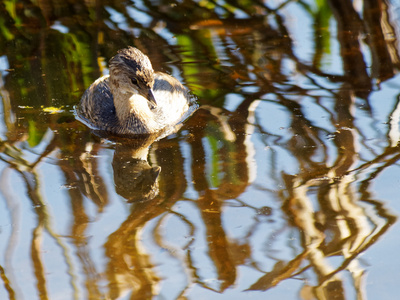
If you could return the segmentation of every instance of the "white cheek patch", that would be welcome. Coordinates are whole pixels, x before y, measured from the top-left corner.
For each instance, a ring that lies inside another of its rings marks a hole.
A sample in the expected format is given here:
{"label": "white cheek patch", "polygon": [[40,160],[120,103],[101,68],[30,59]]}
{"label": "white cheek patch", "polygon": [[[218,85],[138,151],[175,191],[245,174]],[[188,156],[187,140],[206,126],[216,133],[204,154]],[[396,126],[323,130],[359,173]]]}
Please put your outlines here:
{"label": "white cheek patch", "polygon": [[138,90],[137,89],[133,89],[130,91],[134,94],[139,94]]}

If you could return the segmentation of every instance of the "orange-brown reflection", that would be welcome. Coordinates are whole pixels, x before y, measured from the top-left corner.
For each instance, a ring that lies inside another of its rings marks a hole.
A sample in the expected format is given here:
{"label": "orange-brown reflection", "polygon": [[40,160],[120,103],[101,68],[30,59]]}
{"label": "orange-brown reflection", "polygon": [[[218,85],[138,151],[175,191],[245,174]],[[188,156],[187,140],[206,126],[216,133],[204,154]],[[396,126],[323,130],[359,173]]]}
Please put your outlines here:
{"label": "orange-brown reflection", "polygon": [[[203,6],[190,1],[176,7],[162,1],[158,8],[151,2],[143,3],[152,22],[143,25],[128,13],[125,3],[109,2],[109,6],[126,20],[126,24],[119,24],[99,2],[76,4],[41,1],[39,5],[28,1],[25,7],[19,4],[1,5],[0,52],[7,57],[9,69],[0,83],[6,137],[1,141],[1,159],[7,170],[4,181],[15,173],[21,178],[28,198],[34,208],[31,212],[35,223],[30,233],[29,259],[37,295],[43,299],[50,299],[50,275],[46,273],[44,235],[49,236],[62,251],[58,259],[67,265],[65,277],[77,298],[80,292],[88,299],[117,298],[128,293],[131,299],[149,299],[158,293],[157,288],[164,280],[177,275],[160,271],[155,262],[156,253],[145,246],[140,236],[150,223],[156,226],[150,234],[159,250],[171,242],[161,229],[169,216],[177,216],[187,229],[190,241],[180,248],[185,255],[172,257],[189,271],[178,294],[184,298],[196,284],[210,291],[222,293],[239,282],[245,282],[249,291],[264,291],[276,287],[285,280],[315,277],[316,281],[302,282],[301,297],[321,299],[346,298],[346,286],[352,286],[359,299],[364,297],[363,285],[365,270],[357,258],[379,240],[397,219],[372,194],[374,178],[398,162],[400,155],[395,129],[386,138],[388,144],[374,151],[373,158],[361,159],[359,154],[368,150],[362,128],[355,123],[358,100],[369,115],[374,115],[369,100],[374,81],[381,82],[393,77],[399,69],[396,28],[390,21],[390,5],[384,1],[365,1],[361,15],[350,0],[329,1],[316,11],[308,10],[311,20],[321,20],[331,13],[335,21],[343,74],[329,73],[320,64],[322,54],[329,52],[316,31],[314,55],[311,64],[297,57],[292,35],[286,22],[286,2],[276,10],[261,2],[256,5],[226,1],[229,5]],[[134,44],[150,55],[156,69],[178,70],[203,105],[176,135],[161,140],[123,141],[106,142],[73,120],[71,110],[85,88],[103,72],[100,56],[109,58],[126,44]],[[245,191],[258,188],[253,182],[254,150],[262,157],[269,146],[279,153],[289,153],[298,165],[298,171],[288,174],[278,158],[273,158],[271,174],[257,174],[259,181],[278,183],[273,190],[259,189],[280,203],[284,226],[298,233],[298,246],[285,261],[265,255],[265,262],[257,263],[254,253],[265,246],[252,242],[257,227],[267,222],[259,216],[275,216],[265,199],[249,199]],[[56,233],[57,213],[47,209],[42,186],[46,186],[46,176],[38,176],[44,164],[51,164],[61,173],[70,208],[67,241]],[[115,230],[104,237],[103,258],[100,262],[93,257],[91,240],[88,235],[90,226],[96,227],[96,234],[104,234],[90,214],[87,203],[95,207],[97,217],[113,210],[113,203],[123,197],[130,214],[116,223]],[[229,212],[223,208],[234,200],[255,214],[247,220],[252,226],[244,239],[231,238],[223,220]],[[273,101],[284,110],[290,123],[287,136],[269,132],[261,125],[271,112],[258,110],[260,99]],[[204,266],[196,263],[197,249],[190,247],[204,237],[206,256],[215,268],[217,284],[212,285],[202,273]],[[13,263],[0,266],[0,276],[10,299],[23,290],[23,285],[13,273]],[[326,128],[334,128],[333,133],[315,125],[319,116],[304,113],[303,99],[309,99],[329,116]],[[112,152],[112,186],[104,177],[105,149]],[[189,202],[199,213],[199,220],[178,211],[177,205]],[[259,273],[259,277],[251,282],[237,271],[242,264]],[[14,254],[19,231],[13,226],[6,261]],[[164,26],[177,40],[171,47],[160,29]],[[230,94],[235,94],[242,101],[228,112]],[[368,70],[363,47],[367,47],[371,54],[372,72]],[[295,83],[292,73],[310,83],[312,87]],[[353,276],[350,284],[341,275],[344,269]],[[196,199],[188,199],[184,194],[191,186]],[[57,24],[65,27],[67,34],[50,27]],[[235,18],[235,8],[246,15],[240,20]],[[23,156],[40,150],[32,161]],[[10,212],[11,223],[20,223],[19,219]],[[332,256],[341,261],[338,266],[330,264]],[[290,61],[294,67],[288,72],[285,62]],[[7,187],[2,184],[1,189],[7,199]],[[393,117],[397,116],[397,104],[393,109]],[[335,89],[323,87],[328,84],[335,85]],[[327,98],[333,106],[323,105]],[[77,287],[78,277],[82,279],[81,286]]]}
{"label": "orange-brown reflection", "polygon": [[[354,287],[358,295],[362,297],[363,291],[362,287],[364,271],[356,259],[357,255],[366,250],[375,240],[385,233],[389,226],[397,219],[393,216],[376,206],[374,214],[367,213],[362,202],[377,203],[368,195],[361,193],[365,198],[360,198],[360,193],[356,191],[353,185],[355,181],[352,167],[357,165],[358,157],[355,148],[357,142],[355,137],[356,129],[353,122],[355,117],[350,113],[355,101],[351,94],[351,89],[345,83],[337,95],[335,109],[335,115],[331,121],[336,127],[334,142],[337,149],[337,157],[332,166],[317,164],[313,165],[309,164],[296,177],[286,176],[287,191],[288,195],[285,201],[284,210],[301,233],[303,247],[307,250],[308,267],[312,267],[318,276],[318,285],[313,288],[312,292],[318,299],[335,297],[344,298],[344,288],[342,280],[338,274],[341,270],[347,269],[353,275]],[[329,262],[329,256],[339,256],[343,258],[342,264],[337,268],[333,268]],[[315,197],[320,210],[315,211],[311,193]],[[301,157],[301,161],[312,161],[312,153],[306,153],[307,160]],[[292,148],[293,155],[305,155],[296,148]],[[373,221],[378,218],[384,221],[384,226]],[[296,132],[307,126],[293,126]]]}
{"label": "orange-brown reflection", "polygon": [[157,292],[155,290],[160,278],[153,269],[155,266],[151,262],[149,254],[142,250],[140,239],[140,233],[146,223],[165,211],[165,209],[160,198],[154,200],[137,203],[129,216],[114,233],[110,235],[105,246],[105,255],[109,258],[106,273],[109,291],[109,297],[113,299],[117,298],[124,292],[129,291],[131,295],[131,299],[148,299]]}

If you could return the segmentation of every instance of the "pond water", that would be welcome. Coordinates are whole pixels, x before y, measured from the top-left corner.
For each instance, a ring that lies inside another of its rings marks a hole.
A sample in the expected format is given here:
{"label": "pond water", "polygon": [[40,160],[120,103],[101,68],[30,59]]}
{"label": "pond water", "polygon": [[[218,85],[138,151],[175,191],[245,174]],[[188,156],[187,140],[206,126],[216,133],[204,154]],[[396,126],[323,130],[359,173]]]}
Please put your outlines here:
{"label": "pond water", "polygon": [[[371,299],[396,299],[400,292],[398,281],[400,262],[396,249],[400,249],[400,146],[400,67],[399,40],[400,2],[395,0],[259,1],[161,1],[30,1],[4,0],[0,5],[0,299]],[[117,140],[95,134],[74,118],[74,108],[87,87],[100,76],[108,73],[108,60],[126,45],[136,46],[149,56],[155,69],[174,75],[197,97],[200,108],[186,121],[178,132],[157,141]]]}

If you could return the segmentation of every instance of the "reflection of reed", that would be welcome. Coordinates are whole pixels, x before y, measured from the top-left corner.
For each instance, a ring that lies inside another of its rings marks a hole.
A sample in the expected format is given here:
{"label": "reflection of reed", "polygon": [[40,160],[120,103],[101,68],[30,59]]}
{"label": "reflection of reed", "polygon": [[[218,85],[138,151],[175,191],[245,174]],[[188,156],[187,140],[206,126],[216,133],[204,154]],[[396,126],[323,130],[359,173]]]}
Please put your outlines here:
{"label": "reflection of reed", "polygon": [[[190,142],[192,150],[192,174],[195,188],[199,194],[198,204],[205,226],[210,258],[214,263],[220,284],[218,291],[223,291],[234,284],[236,277],[236,260],[231,251],[231,246],[222,225],[222,204],[224,200],[235,198],[241,194],[249,184],[250,172],[249,158],[252,153],[248,153],[249,145],[246,135],[251,133],[247,127],[252,127],[247,120],[253,118],[251,107],[253,101],[243,101],[243,103],[232,116],[221,111],[213,109],[209,111],[203,108],[198,111],[197,118],[193,118],[188,125],[195,124],[190,131],[194,138]],[[216,154],[222,163],[220,171],[213,175],[222,178],[215,188],[211,188],[206,177],[206,165],[203,140],[206,136],[219,136],[218,140],[223,143]],[[221,132],[216,131],[207,133],[207,124],[213,124],[216,121],[218,125],[213,128],[220,128]],[[206,287],[208,285],[201,283]]]}
{"label": "reflection of reed", "polygon": [[[71,262],[71,258],[68,250],[65,244],[54,231],[51,217],[46,208],[46,204],[39,190],[40,186],[40,179],[34,167],[39,162],[30,163],[22,158],[19,153],[9,153],[11,158],[8,162],[19,174],[25,185],[26,191],[36,215],[37,220],[37,224],[33,230],[30,251],[37,291],[42,299],[47,299],[48,297],[47,282],[43,259],[41,255],[42,250],[42,246],[41,242],[43,238],[44,233],[47,233],[55,242],[60,248],[63,253],[63,257],[68,268],[68,274],[70,278],[71,285],[76,294],[76,279],[73,266]],[[8,185],[2,193],[7,195]],[[13,294],[14,290],[7,284],[11,288],[9,293]],[[20,222],[20,220],[16,219],[12,222]],[[11,257],[9,257],[9,261],[11,261]]]}
{"label": "reflection of reed", "polygon": [[380,82],[392,77],[400,67],[400,60],[398,51],[396,35],[395,34],[395,30],[390,21],[388,12],[389,8],[385,1],[364,0],[364,20],[367,33],[370,40],[369,44],[371,48],[372,60],[372,76]]}
{"label": "reflection of reed", "polygon": [[149,256],[141,245],[140,239],[140,235],[146,222],[163,212],[163,208],[157,205],[159,201],[148,201],[135,205],[135,209],[131,214],[114,233],[110,235],[107,242],[104,246],[109,260],[106,273],[108,282],[109,296],[111,299],[115,299],[128,292],[131,299],[147,299],[156,294],[156,288],[157,284],[160,280],[153,270],[154,266],[151,261]]}
{"label": "reflection of reed", "polygon": [[[329,299],[335,295],[343,298],[343,283],[338,274],[342,270],[348,270],[353,277],[355,289],[359,298],[363,299],[362,279],[365,273],[359,264],[357,258],[386,232],[388,228],[396,219],[387,212],[383,211],[368,199],[359,199],[351,185],[354,181],[349,175],[336,183],[322,182],[316,184],[312,182],[304,184],[295,179],[288,188],[290,196],[285,205],[285,210],[291,218],[294,226],[298,227],[302,235],[303,246],[308,252],[307,258],[311,264],[305,268],[312,267],[318,275],[318,284],[313,290],[318,299]],[[316,208],[312,203],[313,201],[308,194],[310,189],[314,189],[316,186],[320,188],[317,194],[320,210],[316,212]],[[330,256],[342,256],[344,261],[337,267],[332,267],[329,262]],[[366,205],[375,205],[375,210],[366,209]]]}
{"label": "reflection of reed", "polygon": [[12,266],[12,257],[17,245],[16,245],[18,238],[18,234],[20,227],[20,210],[19,205],[12,200],[12,195],[9,190],[10,183],[5,179],[9,176],[10,169],[7,169],[2,172],[0,180],[1,183],[0,188],[1,193],[5,200],[7,204],[7,208],[10,212],[10,217],[15,223],[10,234],[10,237],[7,243],[5,254],[5,269],[8,271],[7,274],[3,268],[1,268],[1,276],[0,276],[7,291],[10,299],[16,299],[16,295],[20,294],[20,289],[18,286],[18,282],[15,277]]}
{"label": "reflection of reed", "polygon": [[351,2],[346,0],[341,0],[337,1],[329,1],[333,13],[337,22],[338,30],[338,40],[340,44],[343,61],[343,69],[348,82],[352,85],[356,95],[364,99],[366,99],[372,88],[371,80],[367,72],[367,67],[364,59],[359,40],[362,30],[362,23]]}
{"label": "reflection of reed", "polygon": [[[295,177],[287,177],[286,182],[289,195],[284,206],[285,211],[293,222],[293,226],[297,227],[302,234],[302,244],[308,254],[307,258],[310,264],[307,268],[312,267],[318,276],[318,282],[313,291],[317,299],[329,299],[335,297],[344,298],[344,289],[342,281],[338,275],[339,271],[346,269],[352,274],[355,289],[359,299],[363,299],[362,281],[364,273],[357,260],[358,255],[365,251],[376,240],[385,233],[395,218],[386,212],[382,213],[378,208],[373,211],[365,209],[365,204],[371,201],[367,198],[361,200],[353,188],[354,180],[353,175],[346,175],[357,163],[355,131],[351,112],[354,100],[349,96],[348,89],[345,84],[344,89],[338,93],[336,105],[336,118],[333,123],[337,126],[334,142],[335,141],[338,156],[332,166],[323,168],[319,167],[317,173],[311,168],[306,169]],[[342,264],[335,268],[330,265],[329,256],[343,256]],[[311,194],[316,195],[317,204],[311,199]],[[325,174],[320,174],[321,170],[326,170]],[[318,173],[318,177],[309,175]],[[308,159],[312,159],[311,152]],[[297,151],[293,153],[297,156]],[[381,222],[385,223],[382,227]]]}

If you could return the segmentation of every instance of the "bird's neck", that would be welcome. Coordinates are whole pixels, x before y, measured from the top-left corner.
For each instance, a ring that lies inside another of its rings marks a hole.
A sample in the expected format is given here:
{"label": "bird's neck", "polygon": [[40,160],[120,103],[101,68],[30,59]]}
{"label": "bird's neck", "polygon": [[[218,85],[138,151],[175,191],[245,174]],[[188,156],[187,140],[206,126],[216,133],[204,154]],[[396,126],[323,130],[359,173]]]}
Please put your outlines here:
{"label": "bird's neck", "polygon": [[140,134],[144,134],[154,132],[159,129],[157,123],[156,123],[154,114],[149,107],[147,99],[142,96],[138,94],[128,93],[124,93],[114,89],[113,93],[115,110],[116,110],[116,114],[120,123],[124,128],[126,132],[122,133],[130,133],[130,131]]}

